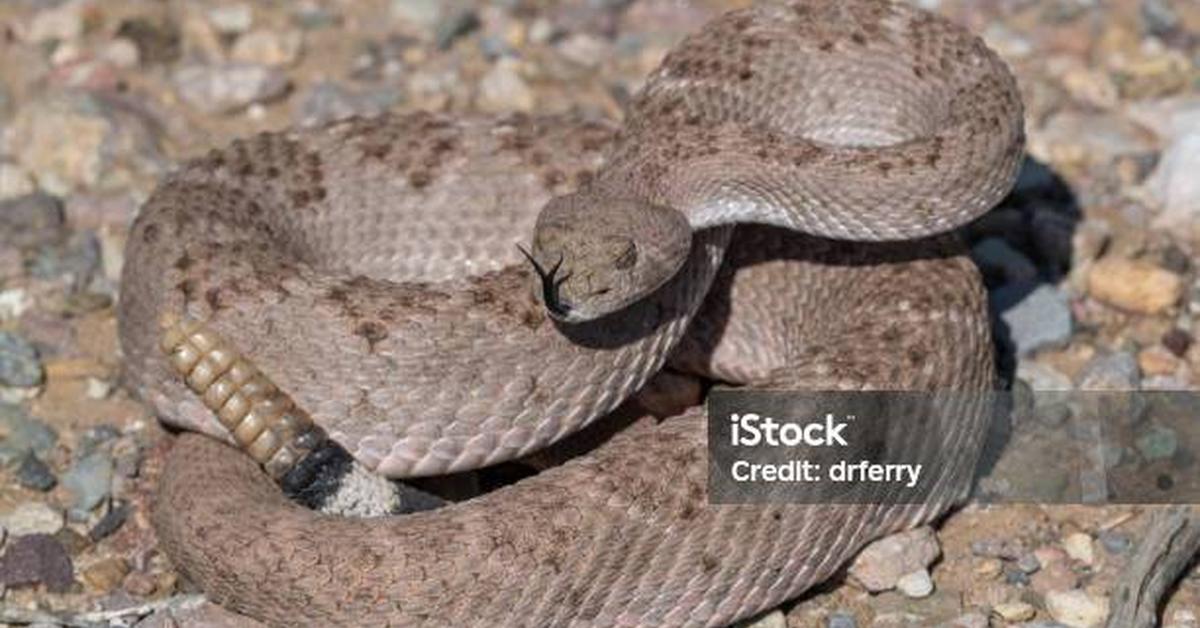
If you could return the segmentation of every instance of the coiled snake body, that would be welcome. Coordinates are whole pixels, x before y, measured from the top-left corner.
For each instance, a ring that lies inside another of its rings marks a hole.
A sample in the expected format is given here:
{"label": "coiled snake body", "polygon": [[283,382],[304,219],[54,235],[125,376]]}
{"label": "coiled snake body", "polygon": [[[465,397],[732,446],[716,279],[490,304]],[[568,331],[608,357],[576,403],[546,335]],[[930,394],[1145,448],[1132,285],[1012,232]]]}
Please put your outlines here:
{"label": "coiled snake body", "polygon": [[[1022,152],[1021,104],[1007,68],[978,39],[935,15],[884,0],[794,1],[728,13],[676,46],[631,104],[623,127],[568,117],[473,118],[423,114],[341,122],[323,129],[258,135],[190,163],[161,184],[132,227],[120,307],[120,332],[130,384],[170,423],[213,436],[181,435],[167,462],[155,517],[162,545],[180,570],[220,603],[271,623],[486,625],[717,625],[770,608],[826,578],[866,541],[938,515],[959,498],[963,487],[947,483],[923,505],[715,506],[707,501],[704,415],[697,410],[618,435],[589,454],[477,499],[407,516],[363,519],[327,517],[290,503],[250,458],[221,442],[235,440],[201,398],[188,389],[159,349],[163,319],[198,321],[233,345],[264,378],[364,464],[391,477],[443,474],[512,459],[549,445],[612,410],[666,363],[735,384],[813,389],[983,390],[992,386],[992,351],[980,281],[953,237],[939,235],[985,212],[1008,191]],[[948,418],[936,434],[952,468],[970,469],[982,439],[984,412],[976,408]],[[541,282],[514,247],[531,235]]]}

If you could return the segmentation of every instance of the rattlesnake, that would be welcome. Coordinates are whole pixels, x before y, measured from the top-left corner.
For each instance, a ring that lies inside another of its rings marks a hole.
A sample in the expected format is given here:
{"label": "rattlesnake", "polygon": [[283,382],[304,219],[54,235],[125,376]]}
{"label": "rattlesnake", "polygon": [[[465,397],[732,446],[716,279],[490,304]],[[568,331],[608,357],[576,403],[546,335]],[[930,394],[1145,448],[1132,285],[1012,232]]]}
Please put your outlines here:
{"label": "rattlesnake", "polygon": [[[907,505],[713,505],[707,501],[703,412],[698,409],[617,435],[587,455],[481,497],[428,512],[372,519],[324,516],[289,502],[251,459],[219,441],[234,441],[214,413],[232,388],[212,388],[238,353],[241,377],[254,380],[257,419],[286,416],[285,427],[247,429],[244,407],[227,418],[276,478],[313,447],[309,417],[364,465],[394,477],[450,473],[513,459],[543,448],[604,416],[666,364],[730,383],[822,390],[985,390],[993,381],[991,342],[979,277],[950,231],[993,207],[1011,186],[1023,150],[1022,109],[1014,81],[1002,62],[976,38],[939,16],[886,0],[792,0],[725,14],[674,48],[629,105],[624,126],[576,117],[406,115],[342,121],[321,129],[262,134],[191,162],[160,184],[130,231],[120,307],[120,333],[130,385],[171,424],[211,435],[180,435],[164,470],[155,517],[162,546],[180,570],[217,601],[270,623],[485,625],[711,625],[729,622],[777,605],[829,576],[867,540],[936,517],[962,495],[958,482],[935,488],[927,503]],[[975,407],[944,420],[933,434],[957,478],[972,467],[984,432],[984,411]],[[529,265],[516,248],[533,234]],[[189,371],[211,349],[205,372]],[[195,380],[190,391],[171,363]]]}

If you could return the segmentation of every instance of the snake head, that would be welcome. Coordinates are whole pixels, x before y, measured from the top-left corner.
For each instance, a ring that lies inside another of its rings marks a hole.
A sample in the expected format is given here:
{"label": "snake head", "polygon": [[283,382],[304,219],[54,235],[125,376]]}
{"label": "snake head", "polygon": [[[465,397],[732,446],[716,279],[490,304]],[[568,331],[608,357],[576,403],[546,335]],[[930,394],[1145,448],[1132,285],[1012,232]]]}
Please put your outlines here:
{"label": "snake head", "polygon": [[532,251],[521,250],[537,274],[537,290],[550,316],[562,322],[581,322],[598,318],[627,306],[652,292],[676,274],[690,252],[692,230],[684,215],[673,209],[640,201],[618,200],[576,194],[552,199],[539,215],[534,234]]}

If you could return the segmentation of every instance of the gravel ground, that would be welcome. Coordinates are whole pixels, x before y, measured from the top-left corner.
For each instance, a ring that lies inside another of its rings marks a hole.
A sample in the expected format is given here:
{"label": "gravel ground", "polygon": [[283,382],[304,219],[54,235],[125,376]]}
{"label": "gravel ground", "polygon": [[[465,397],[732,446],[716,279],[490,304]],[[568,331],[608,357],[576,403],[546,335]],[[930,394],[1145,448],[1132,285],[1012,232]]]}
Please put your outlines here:
{"label": "gravel ground", "polygon": [[[733,0],[497,0],[489,3],[428,0],[189,2],[8,0],[0,3],[0,531],[0,618],[18,623],[53,622],[55,617],[99,625],[214,625],[222,612],[195,596],[158,550],[147,515],[155,480],[170,440],[152,415],[120,387],[114,314],[126,227],[158,178],[183,160],[251,132],[389,111],[585,111],[614,117],[672,43],[722,9],[749,4]],[[1200,149],[1200,3],[1190,0],[918,0],[981,33],[1018,74],[1027,109],[1029,159],[1011,198],[967,230],[986,278],[1017,391],[1066,389],[1191,390],[1200,382]],[[760,626],[1086,626],[1103,624],[1110,595],[1137,547],[1149,506],[974,505],[949,516],[935,532],[924,528],[874,545],[841,580],[761,619]],[[1132,461],[1174,482],[1196,475],[1193,422],[1134,425]],[[1175,590],[1163,616],[1166,627],[1200,627],[1200,574],[1193,570]],[[1048,435],[1038,441],[1051,456],[1074,437],[1039,395],[1031,404]],[[1015,476],[1031,471],[1019,458],[1007,467]]]}

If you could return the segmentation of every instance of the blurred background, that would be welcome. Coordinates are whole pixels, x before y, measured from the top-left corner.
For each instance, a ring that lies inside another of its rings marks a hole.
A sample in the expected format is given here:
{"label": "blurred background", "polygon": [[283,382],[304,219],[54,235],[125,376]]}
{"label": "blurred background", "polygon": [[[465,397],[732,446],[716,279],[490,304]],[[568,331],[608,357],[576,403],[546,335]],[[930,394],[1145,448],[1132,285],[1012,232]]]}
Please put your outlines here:
{"label": "blurred background", "polygon": [[[148,515],[156,474],[170,443],[152,415],[120,388],[114,315],[126,228],[158,178],[188,158],[252,132],[390,111],[583,112],[619,119],[623,104],[673,43],[717,13],[749,2],[705,0],[286,1],[280,0],[4,0],[0,2],[0,529],[0,620],[26,623],[71,617],[78,625],[212,625],[224,616],[189,593],[157,550]],[[1200,256],[1200,3],[1193,0],[913,0],[973,29],[1007,60],[1018,76],[1026,106],[1029,156],[1011,198],[966,230],[991,295],[1004,371],[1017,391],[1087,389],[1189,390],[1200,386]],[[968,505],[933,532],[921,529],[861,558],[846,577],[765,618],[763,626],[1085,626],[1102,624],[1114,583],[1122,577],[1148,518],[1145,506]],[[1176,427],[1147,421],[1136,429],[1125,461],[1176,475],[1197,474],[1196,456]],[[1173,628],[1200,627],[1200,575],[1193,571],[1176,589],[1162,617]],[[1061,416],[1030,395],[1025,414],[1066,441],[1073,437]],[[1013,471],[1049,483],[1061,479],[1017,464]]]}

